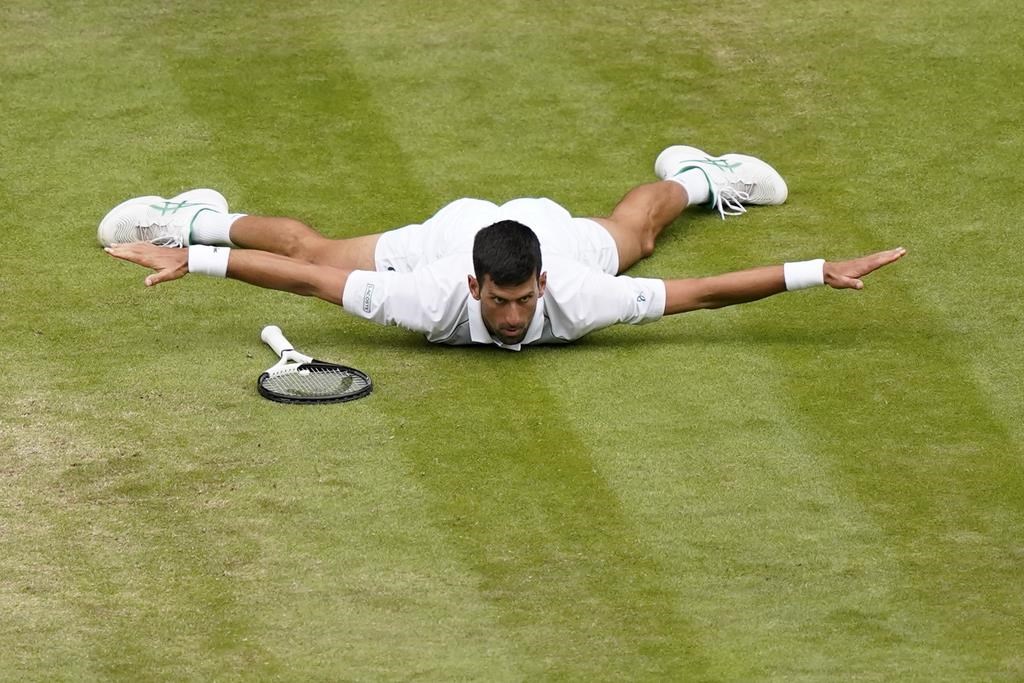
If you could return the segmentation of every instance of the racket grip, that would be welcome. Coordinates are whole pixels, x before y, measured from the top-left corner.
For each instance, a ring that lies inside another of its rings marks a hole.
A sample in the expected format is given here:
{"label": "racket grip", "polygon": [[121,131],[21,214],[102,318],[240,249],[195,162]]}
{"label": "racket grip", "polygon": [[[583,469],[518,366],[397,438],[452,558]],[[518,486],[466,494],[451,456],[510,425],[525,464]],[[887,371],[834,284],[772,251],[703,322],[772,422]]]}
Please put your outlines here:
{"label": "racket grip", "polygon": [[277,325],[269,325],[264,327],[261,333],[261,340],[273,349],[276,354],[280,357],[286,351],[293,350],[293,347],[283,334],[282,330]]}

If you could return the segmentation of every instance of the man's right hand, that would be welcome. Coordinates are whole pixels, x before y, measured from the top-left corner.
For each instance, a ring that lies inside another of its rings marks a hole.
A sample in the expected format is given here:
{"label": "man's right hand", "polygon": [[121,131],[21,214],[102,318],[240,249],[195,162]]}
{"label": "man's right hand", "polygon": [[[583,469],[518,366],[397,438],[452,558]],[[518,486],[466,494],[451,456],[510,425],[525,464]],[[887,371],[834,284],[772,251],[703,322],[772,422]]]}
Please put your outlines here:
{"label": "man's right hand", "polygon": [[188,273],[188,249],[162,247],[144,242],[117,244],[105,248],[106,252],[116,258],[132,262],[155,271],[146,277],[145,282],[146,287],[183,277]]}

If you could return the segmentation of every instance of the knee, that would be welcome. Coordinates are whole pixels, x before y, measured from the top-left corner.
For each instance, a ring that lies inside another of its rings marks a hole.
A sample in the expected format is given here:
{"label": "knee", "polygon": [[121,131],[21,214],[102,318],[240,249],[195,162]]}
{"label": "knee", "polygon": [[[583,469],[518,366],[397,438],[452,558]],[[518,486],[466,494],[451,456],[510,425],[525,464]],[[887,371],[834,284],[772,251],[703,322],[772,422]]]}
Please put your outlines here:
{"label": "knee", "polygon": [[286,225],[281,226],[280,234],[282,239],[281,253],[290,257],[311,262],[321,250],[326,239],[307,225],[295,219],[286,218]]}
{"label": "knee", "polygon": [[640,250],[642,259],[650,256],[654,253],[656,241],[654,236],[650,235],[645,235],[640,241]]}

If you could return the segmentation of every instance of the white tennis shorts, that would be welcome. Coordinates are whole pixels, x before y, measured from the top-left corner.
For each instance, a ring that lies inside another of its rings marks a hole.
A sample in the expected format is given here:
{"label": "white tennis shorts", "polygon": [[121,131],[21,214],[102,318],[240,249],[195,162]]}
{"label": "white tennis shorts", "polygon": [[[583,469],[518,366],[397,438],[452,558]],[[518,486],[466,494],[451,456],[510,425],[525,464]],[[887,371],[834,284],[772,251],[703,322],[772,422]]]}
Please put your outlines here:
{"label": "white tennis shorts", "polygon": [[376,269],[408,272],[443,258],[464,253],[471,260],[474,237],[479,230],[502,220],[514,220],[532,229],[540,241],[543,255],[555,255],[570,259],[612,275],[618,274],[618,253],[613,237],[605,228],[592,219],[573,217],[565,208],[547,198],[524,198],[512,200],[500,206],[485,200],[463,198],[451,202],[424,223],[410,225],[383,233],[378,240],[375,253]]}

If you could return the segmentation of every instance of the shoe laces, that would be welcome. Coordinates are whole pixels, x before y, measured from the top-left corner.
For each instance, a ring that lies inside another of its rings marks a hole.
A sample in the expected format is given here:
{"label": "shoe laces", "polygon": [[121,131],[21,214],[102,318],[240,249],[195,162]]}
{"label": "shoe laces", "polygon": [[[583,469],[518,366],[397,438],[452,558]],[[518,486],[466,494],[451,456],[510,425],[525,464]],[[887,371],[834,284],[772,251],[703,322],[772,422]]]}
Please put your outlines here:
{"label": "shoe laces", "polygon": [[[734,169],[736,165],[720,158],[707,157],[694,162],[692,166],[682,168],[677,174],[692,169],[697,169],[703,172],[708,181],[711,197],[710,205],[716,209],[723,220],[728,216],[737,216],[747,212],[746,207],[742,204],[751,198],[749,191],[753,189],[753,183],[748,183],[738,177],[734,180],[730,179],[729,175],[736,176]],[[712,180],[708,167],[717,169],[724,177],[720,185]],[[741,184],[745,189],[736,189],[735,184]]]}
{"label": "shoe laces", "polygon": [[745,191],[736,189],[728,185],[716,190],[712,189],[712,204],[719,213],[723,220],[728,216],[736,216],[746,213],[747,209],[742,202],[750,200],[750,194]]}

